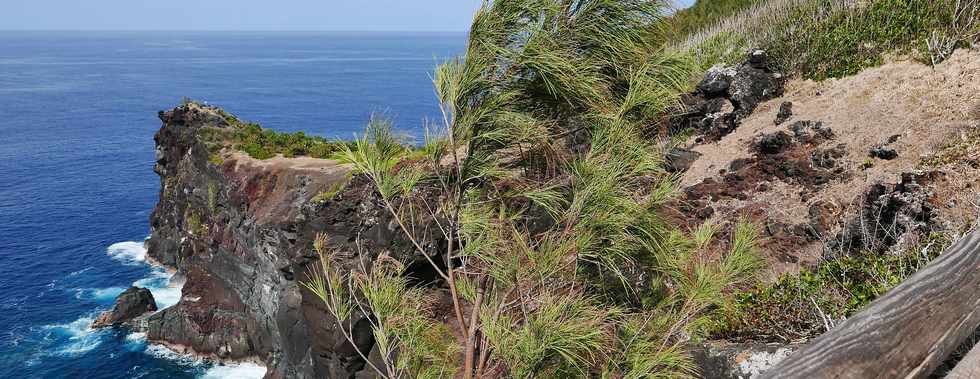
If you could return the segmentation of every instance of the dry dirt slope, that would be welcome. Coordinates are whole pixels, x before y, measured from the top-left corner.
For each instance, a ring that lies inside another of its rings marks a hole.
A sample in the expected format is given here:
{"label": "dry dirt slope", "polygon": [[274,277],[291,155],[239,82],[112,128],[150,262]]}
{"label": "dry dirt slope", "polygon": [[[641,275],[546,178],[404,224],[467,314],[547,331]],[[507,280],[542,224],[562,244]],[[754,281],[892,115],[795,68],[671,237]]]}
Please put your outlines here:
{"label": "dry dirt slope", "polygon": [[[687,147],[702,154],[682,176],[681,183],[690,199],[700,198],[710,209],[708,220],[725,221],[741,216],[762,223],[769,238],[763,246],[774,274],[797,271],[799,267],[813,264],[828,253],[826,246],[840,231],[847,219],[857,212],[873,183],[899,183],[902,174],[920,170],[927,170],[929,180],[918,180],[929,189],[929,200],[939,217],[934,220],[953,230],[973,222],[980,189],[980,171],[973,160],[957,158],[926,166],[923,161],[958,141],[967,140],[980,129],[980,51],[961,50],[935,68],[914,62],[901,61],[866,70],[852,77],[820,82],[793,80],[787,83],[783,96],[763,103],[731,133],[714,142],[696,144],[692,139]],[[781,104],[792,102],[792,117],[777,125],[775,120]],[[892,159],[871,158],[868,153],[877,145],[898,154]],[[793,228],[825,223],[811,239]],[[761,140],[776,141],[775,153],[768,155],[759,152]],[[783,167],[797,159],[812,167]],[[752,170],[745,169],[747,162],[755,162]],[[780,132],[791,139],[781,141]],[[829,137],[821,131],[830,128]]]}

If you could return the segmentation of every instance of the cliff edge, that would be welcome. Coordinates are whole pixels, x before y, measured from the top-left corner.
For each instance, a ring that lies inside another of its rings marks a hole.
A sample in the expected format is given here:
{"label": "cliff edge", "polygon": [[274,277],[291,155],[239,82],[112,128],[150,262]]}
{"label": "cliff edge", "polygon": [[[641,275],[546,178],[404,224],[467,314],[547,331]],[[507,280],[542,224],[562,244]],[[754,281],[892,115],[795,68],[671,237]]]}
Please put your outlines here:
{"label": "cliff edge", "polygon": [[333,248],[354,258],[353,241],[360,237],[368,251],[377,251],[376,246],[392,246],[393,233],[366,180],[349,176],[349,168],[327,159],[276,157],[262,161],[212,144],[215,135],[234,135],[237,121],[218,109],[190,102],[158,115],[164,124],[155,136],[156,162],[154,169],[161,179],[160,199],[150,218],[152,234],[147,243],[149,258],[174,270],[186,280],[180,302],[151,316],[147,323],[149,341],[221,360],[256,361],[268,366],[267,378],[347,377],[359,369],[357,360],[334,332],[337,324],[328,318],[321,302],[299,285],[318,258],[311,245],[316,233],[327,233]]}

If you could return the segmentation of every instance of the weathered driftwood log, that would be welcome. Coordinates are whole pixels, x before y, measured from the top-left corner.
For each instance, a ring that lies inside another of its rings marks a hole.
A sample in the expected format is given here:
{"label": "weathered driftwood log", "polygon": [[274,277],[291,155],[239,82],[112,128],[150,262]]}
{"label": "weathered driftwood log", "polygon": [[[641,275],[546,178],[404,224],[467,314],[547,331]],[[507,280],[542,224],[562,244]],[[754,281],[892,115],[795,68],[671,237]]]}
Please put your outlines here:
{"label": "weathered driftwood log", "polygon": [[980,325],[980,232],[974,231],[962,238],[932,262],[858,313],[804,347],[764,374],[762,378],[922,378],[927,376]]}
{"label": "weathered driftwood log", "polygon": [[947,374],[946,379],[971,379],[980,378],[980,344],[976,344],[969,352],[955,367],[954,369]]}

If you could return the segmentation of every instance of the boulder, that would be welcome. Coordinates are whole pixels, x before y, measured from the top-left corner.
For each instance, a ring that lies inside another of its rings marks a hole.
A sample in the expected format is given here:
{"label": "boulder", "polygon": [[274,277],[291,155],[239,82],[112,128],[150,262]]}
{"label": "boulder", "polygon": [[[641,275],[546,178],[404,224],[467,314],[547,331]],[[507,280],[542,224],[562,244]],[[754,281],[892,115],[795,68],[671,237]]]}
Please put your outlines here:
{"label": "boulder", "polygon": [[869,156],[873,158],[877,158],[885,160],[890,160],[895,159],[898,155],[895,149],[882,146],[876,146],[869,152]]}
{"label": "boulder", "polygon": [[781,104],[777,113],[776,119],[774,121],[775,125],[779,125],[786,121],[792,117],[792,110],[793,102],[786,101]]}
{"label": "boulder", "polygon": [[759,153],[768,155],[777,154],[783,151],[792,141],[790,136],[784,132],[780,131],[763,135],[758,141],[756,145],[756,149]]}
{"label": "boulder", "polygon": [[710,379],[737,379],[757,377],[783,360],[800,347],[795,345],[750,343],[738,343],[712,342],[691,350],[695,362],[699,367],[703,378]]}
{"label": "boulder", "polygon": [[712,142],[735,130],[740,121],[751,114],[761,102],[780,96],[783,94],[784,79],[781,74],[772,70],[765,52],[761,50],[753,50],[742,64],[729,66],[719,64],[712,67],[707,71],[694,92],[681,99],[686,107],[686,112],[672,120],[671,129],[676,131],[692,127],[699,129],[703,135],[702,142]]}
{"label": "boulder", "polygon": [[152,294],[148,289],[133,286],[129,288],[120,294],[116,299],[113,308],[109,311],[104,312],[93,322],[92,327],[97,328],[116,326],[125,323],[143,315],[158,310]]}
{"label": "boulder", "polygon": [[666,155],[666,169],[670,172],[674,173],[687,171],[691,166],[702,154],[691,150],[680,148],[672,148]]}

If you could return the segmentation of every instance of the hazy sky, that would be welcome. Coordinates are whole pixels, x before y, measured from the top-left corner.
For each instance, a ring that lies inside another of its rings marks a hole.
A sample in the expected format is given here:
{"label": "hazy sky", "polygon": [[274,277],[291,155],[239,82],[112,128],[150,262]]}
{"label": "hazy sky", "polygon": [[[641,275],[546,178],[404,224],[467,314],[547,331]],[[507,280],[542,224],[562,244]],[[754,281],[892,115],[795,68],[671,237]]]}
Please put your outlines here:
{"label": "hazy sky", "polygon": [[[0,30],[268,30],[288,30],[401,31],[467,31],[473,12],[480,6],[482,0],[193,0],[0,0]],[[680,0],[682,4],[694,0]]]}

